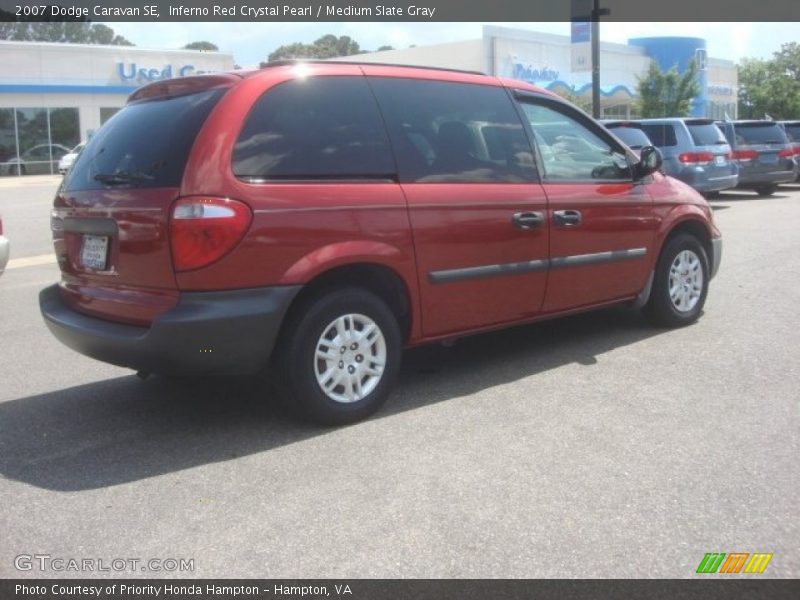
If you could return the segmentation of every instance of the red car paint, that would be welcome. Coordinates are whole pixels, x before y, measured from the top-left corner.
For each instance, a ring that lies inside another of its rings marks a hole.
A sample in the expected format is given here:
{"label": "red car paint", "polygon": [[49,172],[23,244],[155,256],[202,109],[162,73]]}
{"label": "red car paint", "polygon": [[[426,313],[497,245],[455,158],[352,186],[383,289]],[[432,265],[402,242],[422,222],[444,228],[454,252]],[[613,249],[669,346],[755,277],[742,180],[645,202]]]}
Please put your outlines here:
{"label": "red car paint", "polygon": [[[80,235],[54,229],[56,251],[62,271],[61,296],[78,312],[117,322],[146,324],[175,305],[181,292],[227,290],[291,284],[308,284],[331,269],[347,265],[382,265],[402,280],[409,301],[411,322],[406,341],[410,345],[550,317],[636,298],[646,285],[667,235],[679,224],[692,220],[712,238],[719,237],[706,201],[691,188],[657,173],[639,182],[611,183],[430,184],[420,183],[248,183],[237,178],[231,168],[233,147],[251,105],[274,85],[300,77],[344,75],[422,79],[506,87],[553,96],[528,84],[481,75],[390,66],[317,63],[300,66],[282,66],[234,75],[189,78],[166,84],[155,84],[135,93],[143,97],[170,93],[169,85],[222,86],[228,90],[211,112],[193,143],[180,188],[116,190],[60,193],[55,201],[54,220],[82,217],[110,219],[117,223],[118,234],[112,236],[108,270],[96,273],[79,266]],[[228,198],[246,203],[254,213],[250,228],[239,244],[215,263],[199,269],[176,273],[171,264],[168,218],[175,200],[190,196]],[[477,265],[517,263],[624,250],[642,249],[640,259],[577,266],[569,269],[546,269],[512,276],[470,279],[444,285],[431,284],[429,273]],[[535,230],[516,229],[510,220],[516,212],[542,211],[548,226]],[[583,216],[579,228],[560,227],[552,224],[555,211],[580,210]]]}

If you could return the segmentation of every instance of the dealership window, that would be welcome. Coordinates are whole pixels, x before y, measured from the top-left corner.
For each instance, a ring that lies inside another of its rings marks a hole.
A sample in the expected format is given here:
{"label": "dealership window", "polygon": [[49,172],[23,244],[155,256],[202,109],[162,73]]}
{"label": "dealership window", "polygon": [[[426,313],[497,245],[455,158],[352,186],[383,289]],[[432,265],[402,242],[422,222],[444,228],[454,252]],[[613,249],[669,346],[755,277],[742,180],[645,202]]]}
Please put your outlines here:
{"label": "dealership window", "polygon": [[610,106],[602,108],[602,118],[614,118],[625,119],[629,118],[628,105],[619,104],[617,105]]}
{"label": "dealership window", "polygon": [[57,172],[58,160],[80,142],[78,108],[69,108],[20,107],[13,109],[0,109],[0,175],[18,175],[49,174]]}
{"label": "dealership window", "polygon": [[100,121],[101,125],[103,124],[121,109],[118,107],[100,107]]}
{"label": "dealership window", "polygon": [[733,119],[737,118],[737,107],[735,102],[724,102],[708,101],[708,112],[707,116],[710,118],[720,120],[724,120],[728,118]]}

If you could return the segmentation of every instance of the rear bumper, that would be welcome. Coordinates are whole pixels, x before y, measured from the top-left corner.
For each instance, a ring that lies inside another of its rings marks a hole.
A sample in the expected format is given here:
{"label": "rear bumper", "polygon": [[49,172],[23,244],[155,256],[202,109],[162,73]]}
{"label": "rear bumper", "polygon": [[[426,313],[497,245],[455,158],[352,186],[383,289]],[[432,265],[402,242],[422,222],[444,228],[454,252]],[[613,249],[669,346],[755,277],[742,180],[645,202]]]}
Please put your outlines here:
{"label": "rear bumper", "polygon": [[713,192],[725,190],[735,187],[739,181],[739,176],[735,171],[729,174],[711,174],[699,169],[686,169],[677,174],[678,178],[700,192]]}
{"label": "rear bumper", "polygon": [[763,172],[748,173],[745,169],[740,170],[738,187],[743,188],[750,188],[761,185],[788,183],[793,182],[797,177],[797,169]]}
{"label": "rear bumper", "polygon": [[148,328],[110,322],[79,313],[66,304],[61,297],[57,284],[44,289],[40,294],[40,310],[49,329],[62,343],[82,354],[109,363],[140,371],[171,374],[234,374],[255,372],[267,363],[288,307],[301,286],[284,286],[220,292],[183,293],[177,306],[160,316]]}

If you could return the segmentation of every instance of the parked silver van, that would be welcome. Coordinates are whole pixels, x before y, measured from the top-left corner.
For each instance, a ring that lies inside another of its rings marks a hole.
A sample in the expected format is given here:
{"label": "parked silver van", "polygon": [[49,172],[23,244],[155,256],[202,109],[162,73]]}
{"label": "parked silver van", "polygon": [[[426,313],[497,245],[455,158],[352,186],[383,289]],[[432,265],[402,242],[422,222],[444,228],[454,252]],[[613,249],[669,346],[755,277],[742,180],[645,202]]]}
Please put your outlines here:
{"label": "parked silver van", "polygon": [[663,118],[638,120],[642,128],[654,145],[661,151],[663,158],[663,170],[666,174],[683,181],[702,193],[708,195],[734,187],[738,184],[739,167],[731,158],[731,147],[722,132],[711,119],[697,118]]}

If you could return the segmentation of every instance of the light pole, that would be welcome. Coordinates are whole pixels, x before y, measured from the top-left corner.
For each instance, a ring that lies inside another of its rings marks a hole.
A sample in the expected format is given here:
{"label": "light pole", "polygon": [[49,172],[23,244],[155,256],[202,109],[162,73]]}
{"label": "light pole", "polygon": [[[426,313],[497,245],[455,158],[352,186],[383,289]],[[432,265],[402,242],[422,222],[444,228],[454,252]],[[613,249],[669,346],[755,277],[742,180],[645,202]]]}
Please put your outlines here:
{"label": "light pole", "polygon": [[600,16],[606,16],[610,14],[610,9],[601,9],[599,6],[599,0],[593,0],[593,7],[591,13],[591,49],[592,71],[592,114],[595,119],[600,118],[600,56],[599,47],[600,43],[599,36],[599,20]]}

